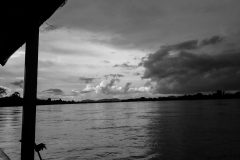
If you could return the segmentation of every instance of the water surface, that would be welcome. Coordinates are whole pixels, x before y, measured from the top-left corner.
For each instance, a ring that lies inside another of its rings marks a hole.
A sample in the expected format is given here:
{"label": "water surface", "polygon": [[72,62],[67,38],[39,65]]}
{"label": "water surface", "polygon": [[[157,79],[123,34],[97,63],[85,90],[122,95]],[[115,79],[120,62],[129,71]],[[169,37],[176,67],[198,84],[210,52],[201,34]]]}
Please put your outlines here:
{"label": "water surface", "polygon": [[[164,159],[162,160],[192,159],[197,160],[214,159],[218,160],[225,159],[240,159],[240,126],[240,100],[207,100],[203,101],[177,101],[155,102],[140,102],[87,104],[40,106],[37,109],[36,143],[45,143],[48,149],[41,152],[43,158],[47,160],[71,160],[75,159],[88,160],[137,160]],[[16,160],[20,159],[20,142],[18,142],[21,138],[21,117],[22,111],[21,107],[4,107],[0,109],[0,147],[9,155],[12,160]]]}

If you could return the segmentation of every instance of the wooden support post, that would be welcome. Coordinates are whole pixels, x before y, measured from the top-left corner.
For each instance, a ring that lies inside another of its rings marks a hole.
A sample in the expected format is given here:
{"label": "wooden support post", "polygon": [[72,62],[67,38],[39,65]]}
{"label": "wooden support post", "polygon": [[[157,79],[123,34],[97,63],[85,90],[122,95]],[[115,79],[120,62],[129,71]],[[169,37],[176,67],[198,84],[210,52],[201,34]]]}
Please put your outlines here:
{"label": "wooden support post", "polygon": [[38,23],[28,26],[27,33],[25,60],[24,91],[24,102],[23,106],[22,127],[22,133],[21,154],[21,160],[34,160],[34,154],[35,138],[35,134],[36,112],[36,103],[37,85],[37,81],[38,59],[38,52],[39,34],[39,30]]}

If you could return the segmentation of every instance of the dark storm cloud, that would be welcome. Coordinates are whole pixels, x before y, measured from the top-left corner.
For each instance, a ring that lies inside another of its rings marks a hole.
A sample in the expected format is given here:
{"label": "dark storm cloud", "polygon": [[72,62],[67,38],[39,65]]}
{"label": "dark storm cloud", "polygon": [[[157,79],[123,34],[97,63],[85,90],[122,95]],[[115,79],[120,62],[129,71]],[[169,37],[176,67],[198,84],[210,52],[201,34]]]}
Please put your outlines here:
{"label": "dark storm cloud", "polygon": [[[143,59],[142,64],[145,68],[145,72],[143,78],[150,79],[157,84],[157,91],[160,93],[188,93],[204,91],[211,91],[219,89],[230,90],[235,90],[240,89],[240,49],[230,50],[225,49],[219,53],[210,55],[210,53],[206,54],[201,53],[198,49],[200,47],[195,47],[195,42],[192,41],[191,43],[184,43],[169,46],[170,47],[165,47]],[[215,49],[214,44],[221,42],[223,38],[217,37],[214,37],[200,41],[199,46],[211,45],[212,49]],[[175,53],[171,52],[175,49]]]}
{"label": "dark storm cloud", "polygon": [[210,45],[214,45],[223,41],[224,39],[224,37],[218,36],[213,36],[211,37],[206,39],[200,40],[202,41],[196,40],[191,40],[183,42],[173,45],[169,45],[163,46],[164,49],[169,50],[191,50],[198,49],[202,47]]}
{"label": "dark storm cloud", "polygon": [[128,63],[130,62],[125,62],[127,63],[120,64],[116,64],[112,67],[118,67],[130,70],[133,69],[135,69],[139,66],[135,65],[132,65]]}
{"label": "dark storm cloud", "polygon": [[42,93],[45,93],[59,96],[62,95],[64,95],[64,92],[60,89],[50,89],[42,91]]}
{"label": "dark storm cloud", "polygon": [[[59,12],[63,12],[62,18],[57,19],[57,22],[61,22],[60,24],[67,24],[75,27],[80,26],[87,29],[96,30],[110,30],[114,29],[121,30],[121,28],[119,25],[123,23],[129,27],[133,25],[133,22],[147,26],[149,24],[145,23],[148,22],[155,18],[156,18],[163,14],[161,5],[162,4],[155,0],[142,0],[140,4],[139,1],[133,0],[129,1],[129,0],[114,1],[110,0],[97,0],[99,1],[91,0],[86,1],[84,0],[80,0],[76,1],[71,1]],[[71,12],[75,12],[79,14],[71,14]],[[55,17],[60,16],[57,12]],[[122,29],[125,29],[125,26],[122,26]]]}
{"label": "dark storm cloud", "polygon": [[60,24],[70,28],[78,28],[89,31],[99,33],[107,33],[111,35],[118,35],[106,40],[99,40],[105,43],[109,43],[115,45],[113,46],[128,48],[150,48],[153,46],[158,47],[160,43],[170,43],[182,40],[183,38],[201,35],[205,36],[210,33],[217,34],[220,29],[225,30],[234,29],[234,30],[239,28],[238,16],[240,13],[240,1],[236,0],[205,0],[201,1],[197,0],[172,0],[170,1],[164,0],[99,0],[79,0],[75,1],[71,1],[63,8],[57,12],[51,20],[56,24]]}
{"label": "dark storm cloud", "polygon": [[189,40],[191,41],[186,41],[175,45],[171,45],[163,46],[165,48],[169,50],[188,50],[195,49],[199,47],[198,44],[198,40]]}
{"label": "dark storm cloud", "polygon": [[23,88],[24,84],[24,81],[22,80],[17,80],[19,81],[15,81],[11,83],[9,83],[20,88]]}
{"label": "dark storm cloud", "polygon": [[97,78],[84,77],[79,77],[79,80],[87,84],[91,83]]}
{"label": "dark storm cloud", "polygon": [[214,36],[208,39],[205,39],[200,42],[200,46],[212,45],[222,42],[224,39],[224,37],[218,36]]}

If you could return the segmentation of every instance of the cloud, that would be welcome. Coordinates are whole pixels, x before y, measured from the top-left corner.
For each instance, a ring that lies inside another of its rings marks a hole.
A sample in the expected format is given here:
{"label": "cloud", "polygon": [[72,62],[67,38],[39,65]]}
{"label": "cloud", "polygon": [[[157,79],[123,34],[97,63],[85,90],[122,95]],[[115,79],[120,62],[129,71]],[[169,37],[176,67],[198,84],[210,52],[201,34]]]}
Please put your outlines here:
{"label": "cloud", "polygon": [[110,78],[113,79],[111,78],[118,79],[124,77],[124,75],[120,74],[107,74],[109,75],[105,75],[103,76],[107,79]]}
{"label": "cloud", "polygon": [[118,67],[130,70],[135,69],[139,66],[135,65],[130,65],[129,62],[125,62],[127,63],[120,64],[116,64],[112,67]]}
{"label": "cloud", "polygon": [[[40,41],[42,45],[40,46],[39,46],[41,51],[46,53],[57,54],[58,56],[62,55],[63,56],[67,54],[68,56],[72,56],[89,57],[101,57],[100,53],[107,52],[109,49],[110,51],[109,47],[104,46],[101,44],[95,42],[95,37],[99,39],[107,39],[106,35],[92,33],[85,30],[79,30],[73,29],[61,28],[56,30],[53,32],[49,32],[43,33],[42,32]],[[55,59],[57,58],[55,55]]]}
{"label": "cloud", "polygon": [[198,44],[198,40],[189,40],[191,41],[186,41],[178,44],[172,45],[168,45],[162,47],[165,48],[167,50],[186,50],[195,49],[199,47]]}
{"label": "cloud", "polygon": [[84,77],[79,77],[79,80],[87,84],[91,83],[97,78]]}
{"label": "cloud", "polygon": [[85,88],[81,91],[81,94],[87,94],[85,93],[95,92],[96,94],[111,95],[119,95],[135,93],[150,92],[151,92],[151,86],[136,87],[132,87],[131,88],[132,84],[131,82],[127,82],[124,86],[119,86],[120,79],[114,78],[110,79],[101,81],[98,85],[94,86],[90,84],[87,84]]}
{"label": "cloud", "polygon": [[212,45],[222,42],[224,39],[224,37],[218,36],[217,35],[210,38],[206,39],[205,39],[200,42],[200,46]]}
{"label": "cloud", "polygon": [[145,82],[144,86],[138,87],[132,87],[128,89],[128,92],[131,93],[145,93],[143,92],[148,93],[155,93],[155,88],[154,84],[150,81],[146,81],[148,82]]}
{"label": "cloud", "polygon": [[60,24],[69,27],[82,29],[97,33],[111,34],[115,34],[119,35],[107,40],[103,40],[103,43],[109,43],[119,47],[131,47],[144,48],[159,47],[159,43],[163,41],[172,43],[172,41],[178,41],[184,38],[200,35],[204,35],[205,36],[210,33],[217,34],[220,29],[238,29],[239,25],[238,16],[240,12],[240,2],[235,0],[226,1],[226,0],[197,1],[187,0],[179,1],[175,0],[171,1],[143,0],[123,0],[119,1],[105,0],[101,0],[97,1],[93,0],[84,1],[78,0],[80,1],[72,1],[67,4],[67,6],[57,12],[51,20],[56,24]]}
{"label": "cloud", "polygon": [[148,93],[152,92],[150,87],[142,86],[144,87],[141,87],[129,88],[128,92],[131,93],[135,93],[148,92]]}
{"label": "cloud", "polygon": [[[195,40],[181,43],[164,47],[142,60],[142,64],[145,69],[143,77],[145,79],[149,79],[153,82],[157,83],[156,90],[160,93],[188,93],[204,91],[211,91],[219,89],[230,90],[235,90],[240,89],[240,50],[231,48],[232,49],[225,48],[217,54],[211,54],[211,50],[215,50],[219,49],[214,44],[222,42],[222,38],[216,36],[211,38],[200,41]],[[207,49],[203,54],[200,49],[200,48],[207,45],[211,48],[210,53],[207,52]]]}
{"label": "cloud", "polygon": [[0,86],[0,98],[6,96],[7,94],[7,89],[4,87]]}
{"label": "cloud", "polygon": [[130,87],[132,84],[133,83],[128,82],[128,84],[127,82],[123,88],[123,92],[126,93],[129,91]]}
{"label": "cloud", "polygon": [[16,81],[9,83],[20,88],[23,88],[24,84],[24,80],[20,80]]}
{"label": "cloud", "polygon": [[64,92],[60,89],[50,89],[42,91],[42,93],[45,93],[58,96],[64,95]]}
{"label": "cloud", "polygon": [[[53,45],[46,49],[46,51],[48,51],[52,53],[65,55],[66,54],[79,55],[87,57],[97,57],[100,56],[89,49],[81,48],[73,47],[75,46],[71,47],[71,45],[68,49],[68,44],[61,46],[63,44],[56,44],[56,46],[53,46]],[[63,43],[65,43],[64,41]],[[60,46],[57,46],[58,45]]]}
{"label": "cloud", "polygon": [[79,92],[82,94],[90,93],[91,92],[95,92],[96,90],[96,88],[90,84],[87,84],[85,88],[81,91]]}
{"label": "cloud", "polygon": [[56,66],[56,62],[54,62],[50,60],[39,60],[38,62],[39,68],[49,68],[54,66],[55,64]]}
{"label": "cloud", "polygon": [[214,45],[223,41],[224,39],[223,37],[219,36],[215,36],[217,35],[213,36],[209,38],[201,40],[202,41],[196,40],[191,40],[187,41],[172,45],[167,45],[163,46],[163,49],[171,51],[169,50],[191,50],[198,49],[202,47],[204,47],[210,45]]}
{"label": "cloud", "polygon": [[72,90],[71,93],[72,96],[78,96],[80,93],[80,91],[76,90]]}
{"label": "cloud", "polygon": [[116,93],[117,91],[121,89],[121,88],[116,86],[116,83],[120,81],[119,79],[115,78],[114,78],[109,81],[103,81],[98,85],[96,87],[96,93],[99,93],[108,94],[106,95]]}
{"label": "cloud", "polygon": [[47,23],[43,23],[45,24],[41,25],[40,30],[42,32],[47,32],[59,29],[60,27],[59,26]]}
{"label": "cloud", "polygon": [[109,64],[110,62],[111,61],[105,60],[103,60],[104,63]]}
{"label": "cloud", "polygon": [[2,97],[9,96],[7,95],[11,94],[12,90],[9,88],[4,86],[0,86],[0,98]]}
{"label": "cloud", "polygon": [[140,76],[141,74],[142,73],[136,72],[132,74],[135,76]]}

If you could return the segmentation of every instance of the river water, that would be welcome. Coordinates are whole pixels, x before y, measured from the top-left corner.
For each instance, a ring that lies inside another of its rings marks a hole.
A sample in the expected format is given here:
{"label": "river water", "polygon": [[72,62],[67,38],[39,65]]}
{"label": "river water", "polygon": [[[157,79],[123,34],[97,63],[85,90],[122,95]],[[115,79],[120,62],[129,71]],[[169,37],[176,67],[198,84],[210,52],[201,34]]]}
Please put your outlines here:
{"label": "river water", "polygon": [[[41,152],[42,157],[46,160],[131,160],[172,160],[187,159],[198,160],[213,159],[217,160],[226,159],[240,159],[240,100],[204,100],[196,101],[178,101],[144,102],[110,103],[88,104],[64,105],[38,106],[37,110],[36,143],[45,143],[48,149]],[[20,155],[21,123],[22,119],[22,107],[0,107],[0,146],[9,156],[13,160],[20,160]]]}

